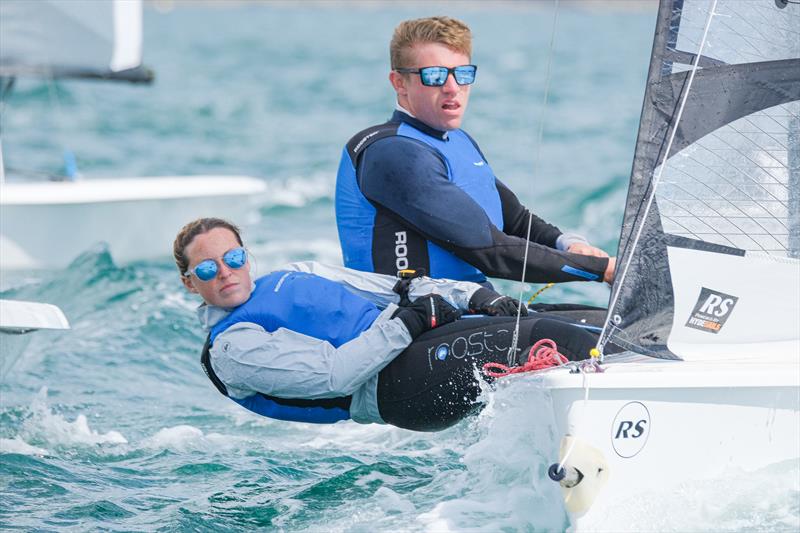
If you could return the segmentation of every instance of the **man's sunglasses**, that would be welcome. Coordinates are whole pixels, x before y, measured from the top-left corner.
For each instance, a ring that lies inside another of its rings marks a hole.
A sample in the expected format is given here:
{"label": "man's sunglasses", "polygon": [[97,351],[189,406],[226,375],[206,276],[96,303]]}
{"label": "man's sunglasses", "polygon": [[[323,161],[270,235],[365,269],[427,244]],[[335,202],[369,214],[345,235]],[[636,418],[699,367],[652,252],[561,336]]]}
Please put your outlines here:
{"label": "man's sunglasses", "polygon": [[[185,272],[183,276],[189,276],[192,272],[200,280],[204,282],[208,282],[217,276],[219,269],[216,261],[212,259],[205,259],[193,268]],[[247,261],[247,252],[242,246],[228,251],[222,256],[222,260],[230,269],[240,269]]]}
{"label": "man's sunglasses", "polygon": [[452,73],[457,84],[460,85],[469,85],[475,82],[477,67],[476,65],[463,65],[458,67],[449,68],[441,66],[433,66],[416,69],[412,68],[396,68],[395,71],[399,73],[412,74],[419,74],[422,84],[426,86],[444,86],[450,73]]}

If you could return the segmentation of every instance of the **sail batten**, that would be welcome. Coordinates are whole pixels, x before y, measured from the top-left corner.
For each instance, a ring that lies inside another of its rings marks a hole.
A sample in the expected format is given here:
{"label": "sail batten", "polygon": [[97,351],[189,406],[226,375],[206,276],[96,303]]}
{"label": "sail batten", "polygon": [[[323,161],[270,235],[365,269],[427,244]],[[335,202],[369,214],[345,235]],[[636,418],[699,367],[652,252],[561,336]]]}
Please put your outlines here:
{"label": "sail batten", "polygon": [[[735,346],[738,338],[732,328],[722,329],[725,321],[685,307],[692,299],[685,293],[695,294],[694,298],[709,298],[704,313],[718,300],[738,301],[737,286],[751,281],[736,278],[752,271],[749,257],[797,258],[800,242],[797,129],[800,113],[800,5],[778,6],[774,0],[661,0],[618,256],[624,269],[613,289],[611,309],[600,347],[609,342],[643,353],[668,358],[679,357],[670,346],[686,350],[695,343],[722,343]],[[779,261],[768,283],[780,283],[787,296],[797,296],[765,335],[796,338],[800,350],[800,325],[800,318],[796,303],[800,295],[800,262],[788,267]],[[738,308],[750,308],[755,300],[748,297]],[[704,265],[725,265],[726,273]],[[737,316],[751,312],[737,309]]]}

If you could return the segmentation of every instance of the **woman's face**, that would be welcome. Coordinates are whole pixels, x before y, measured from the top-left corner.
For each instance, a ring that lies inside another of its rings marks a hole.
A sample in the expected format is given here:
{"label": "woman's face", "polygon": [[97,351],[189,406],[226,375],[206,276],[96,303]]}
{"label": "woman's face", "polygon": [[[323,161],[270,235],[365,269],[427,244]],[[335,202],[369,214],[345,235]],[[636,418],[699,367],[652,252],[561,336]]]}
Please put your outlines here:
{"label": "woman's face", "polygon": [[[227,308],[236,307],[248,300],[251,292],[250,264],[248,260],[241,268],[235,269],[226,265],[222,258],[225,253],[240,246],[233,232],[225,228],[214,228],[207,232],[196,236],[185,249],[185,255],[189,262],[189,275],[182,278],[183,283],[190,292],[199,294],[207,304]],[[194,267],[206,259],[211,259],[216,263],[218,271],[215,277],[208,281],[201,281],[193,271]]]}

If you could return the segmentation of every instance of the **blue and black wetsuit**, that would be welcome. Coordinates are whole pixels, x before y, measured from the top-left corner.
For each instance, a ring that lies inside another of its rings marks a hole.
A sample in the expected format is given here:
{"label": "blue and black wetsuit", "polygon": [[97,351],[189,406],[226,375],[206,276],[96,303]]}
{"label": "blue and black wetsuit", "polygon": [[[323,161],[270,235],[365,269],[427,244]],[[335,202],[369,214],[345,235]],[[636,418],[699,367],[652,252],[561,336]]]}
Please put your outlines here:
{"label": "blue and black wetsuit", "polygon": [[462,130],[438,131],[397,110],[390,122],[364,130],[352,138],[344,150],[338,173],[336,193],[336,216],[345,265],[351,268],[393,275],[404,268],[425,269],[430,276],[484,283],[487,276],[520,280],[526,247],[529,247],[525,281],[533,282],[602,280],[608,259],[573,254],[556,249],[556,241],[563,233],[534,214],[532,221],[530,241],[526,241],[529,213],[510,189],[497,179],[475,141]]}

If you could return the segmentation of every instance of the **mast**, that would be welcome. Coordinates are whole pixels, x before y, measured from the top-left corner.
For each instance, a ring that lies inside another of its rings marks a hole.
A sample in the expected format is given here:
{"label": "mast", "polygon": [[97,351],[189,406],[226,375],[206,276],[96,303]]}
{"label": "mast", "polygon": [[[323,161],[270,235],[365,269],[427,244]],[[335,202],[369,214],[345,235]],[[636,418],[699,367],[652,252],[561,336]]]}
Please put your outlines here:
{"label": "mast", "polygon": [[788,217],[789,239],[789,247],[788,256],[800,260],[800,216],[797,214],[800,213],[800,116],[796,116],[789,122],[789,130],[787,138],[788,142],[789,203]]}

